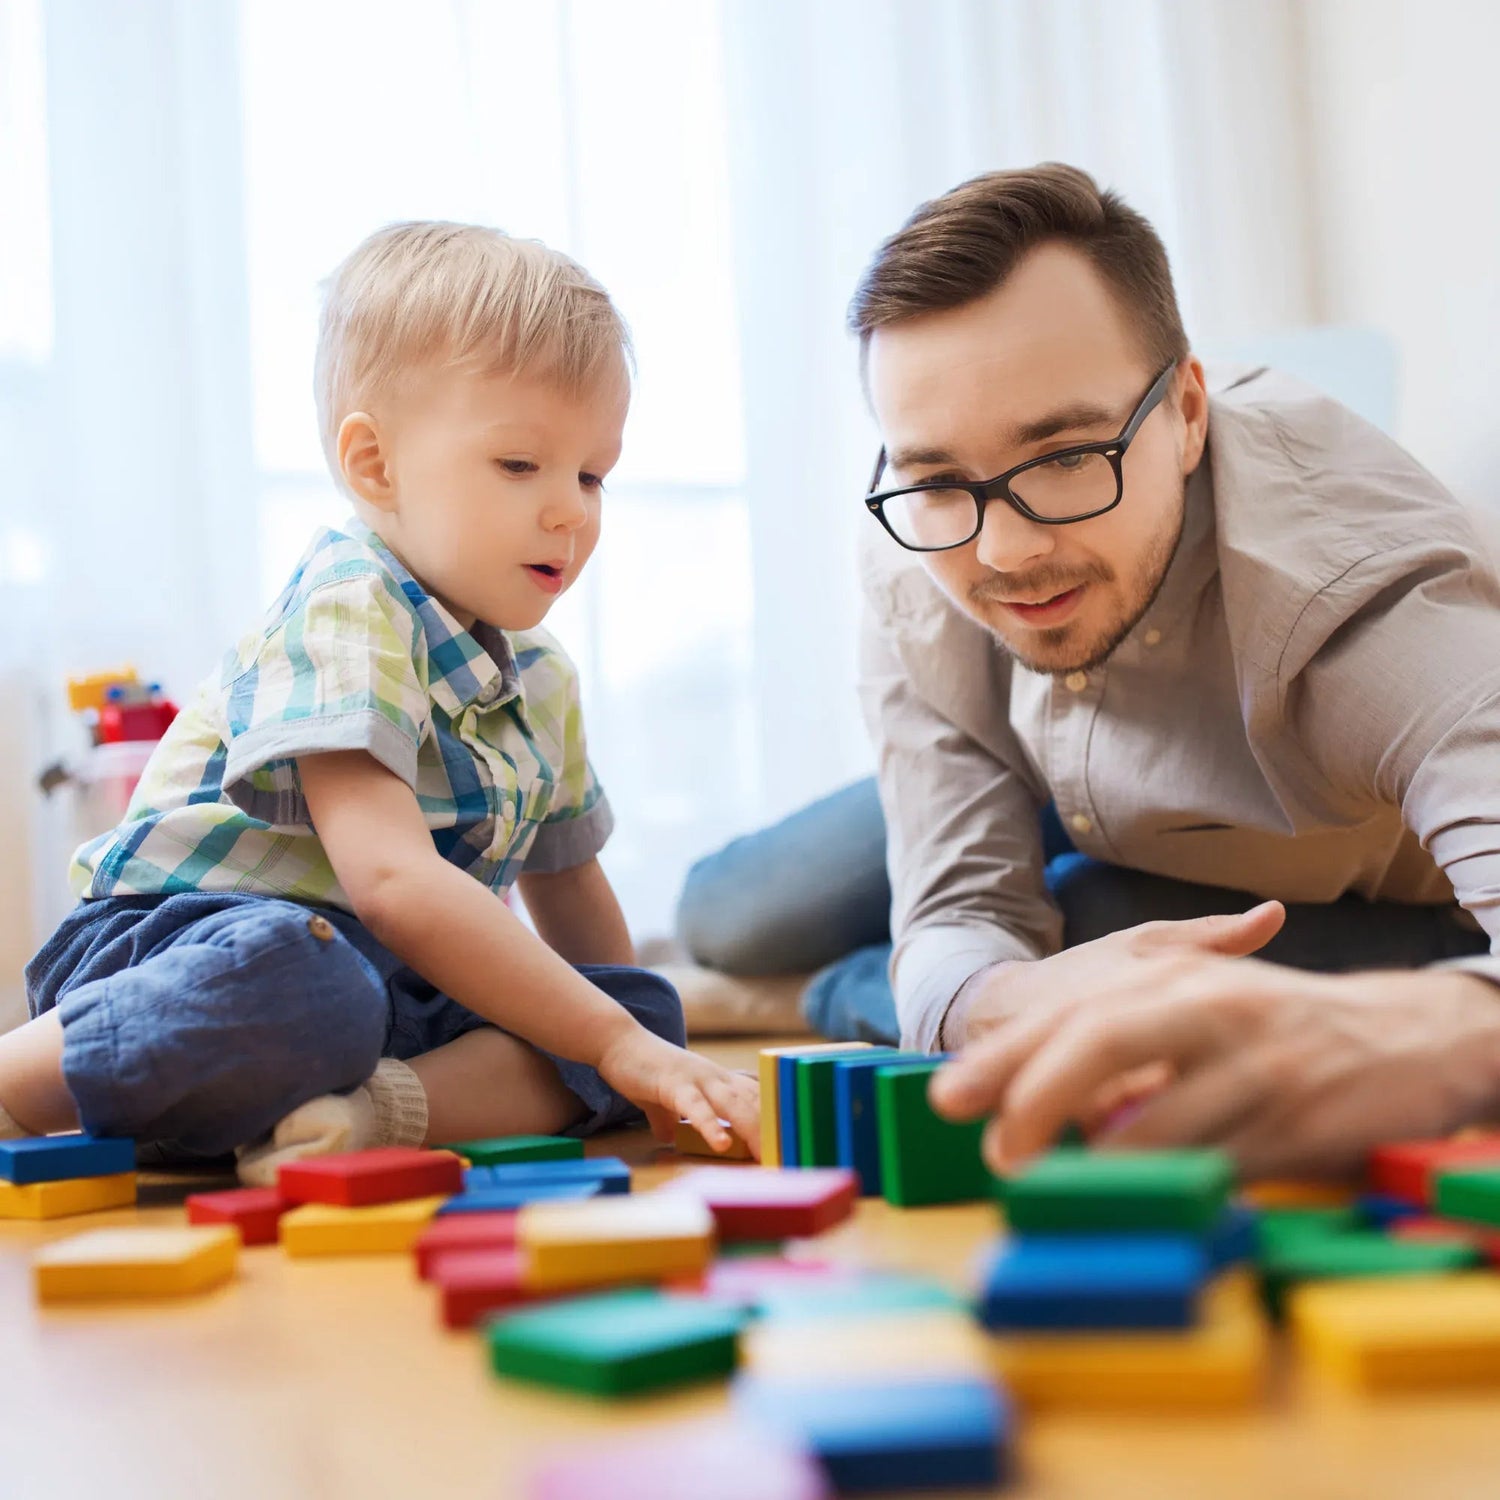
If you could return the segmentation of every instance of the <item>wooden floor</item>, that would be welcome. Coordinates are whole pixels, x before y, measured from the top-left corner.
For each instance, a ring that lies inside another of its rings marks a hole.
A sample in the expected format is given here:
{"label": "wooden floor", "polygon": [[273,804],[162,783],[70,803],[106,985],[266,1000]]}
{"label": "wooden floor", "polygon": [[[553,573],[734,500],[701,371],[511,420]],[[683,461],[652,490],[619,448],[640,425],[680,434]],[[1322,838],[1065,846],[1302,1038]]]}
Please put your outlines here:
{"label": "wooden floor", "polygon": [[[542,1453],[621,1429],[714,1410],[724,1403],[722,1387],[613,1406],[501,1383],[486,1373],[477,1336],[442,1330],[430,1289],[415,1280],[407,1257],[293,1263],[274,1246],[246,1251],[237,1284],[180,1306],[41,1311],[30,1295],[28,1257],[33,1246],[89,1224],[180,1221],[180,1197],[199,1183],[156,1179],[144,1184],[140,1207],[82,1220],[0,1227],[0,1492],[4,1500],[343,1500],[347,1497],[512,1497],[526,1494],[526,1474]],[[1345,1500],[1468,1500],[1500,1496],[1500,1395],[1365,1403],[1311,1387],[1284,1369],[1263,1410],[1246,1416],[1167,1420],[1081,1416],[1023,1422],[1017,1495],[1068,1500]],[[865,1203],[854,1221],[819,1241],[820,1252],[874,1266],[926,1271],[965,1287],[973,1256],[995,1228],[986,1206],[900,1211]],[[637,1184],[645,1187],[677,1170],[677,1162],[638,1133],[595,1142],[591,1151],[624,1154],[641,1168]],[[703,1048],[731,1065],[749,1066],[754,1046]]]}

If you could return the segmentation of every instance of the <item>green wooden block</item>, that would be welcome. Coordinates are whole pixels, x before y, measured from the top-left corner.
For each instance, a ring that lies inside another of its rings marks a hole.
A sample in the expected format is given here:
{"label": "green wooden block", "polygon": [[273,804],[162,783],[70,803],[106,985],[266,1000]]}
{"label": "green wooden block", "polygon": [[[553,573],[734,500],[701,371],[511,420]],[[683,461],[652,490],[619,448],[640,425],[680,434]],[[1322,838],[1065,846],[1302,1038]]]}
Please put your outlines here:
{"label": "green wooden block", "polygon": [[737,1337],[747,1318],[743,1310],[688,1297],[666,1297],[653,1290],[635,1290],[566,1301],[524,1310],[493,1320],[486,1333],[491,1365],[497,1374],[600,1396],[618,1396],[727,1376],[737,1363]]}
{"label": "green wooden block", "polygon": [[581,1159],[584,1155],[583,1141],[575,1138],[535,1135],[521,1135],[447,1144],[441,1148],[463,1155],[474,1167],[538,1161]]}
{"label": "green wooden block", "polygon": [[928,1082],[942,1061],[927,1062],[894,1064],[876,1071],[875,1089],[883,1195],[891,1204],[906,1207],[963,1202],[988,1197],[995,1181],[980,1154],[983,1121],[955,1124],[936,1115],[927,1098]]}
{"label": "green wooden block", "polygon": [[797,1095],[798,1144],[797,1165],[804,1167],[840,1166],[838,1155],[836,1101],[834,1082],[836,1065],[852,1056],[863,1058],[885,1054],[897,1056],[897,1048],[879,1047],[846,1054],[832,1053],[797,1058],[794,1063]]}
{"label": "green wooden block", "polygon": [[1493,1168],[1467,1168],[1441,1171],[1436,1175],[1434,1209],[1439,1216],[1476,1222],[1488,1225],[1500,1225],[1500,1170]]}
{"label": "green wooden block", "polygon": [[1260,1264],[1264,1297],[1273,1316],[1281,1316],[1288,1292],[1299,1283],[1310,1280],[1430,1274],[1462,1270],[1482,1263],[1485,1257],[1476,1246],[1454,1242],[1403,1241],[1390,1238],[1378,1231],[1360,1230],[1341,1234],[1313,1232],[1283,1243],[1262,1256]]}
{"label": "green wooden block", "polygon": [[998,1190],[1012,1232],[1088,1233],[1147,1230],[1206,1235],[1218,1224],[1233,1182],[1232,1164],[1222,1152],[1203,1149],[1148,1151],[1095,1151],[1060,1148],[1040,1158],[1022,1172],[1000,1183]]}
{"label": "green wooden block", "polygon": [[1293,1245],[1312,1237],[1347,1234],[1367,1228],[1356,1206],[1350,1205],[1265,1209],[1257,1211],[1255,1231],[1258,1259],[1288,1245]]}

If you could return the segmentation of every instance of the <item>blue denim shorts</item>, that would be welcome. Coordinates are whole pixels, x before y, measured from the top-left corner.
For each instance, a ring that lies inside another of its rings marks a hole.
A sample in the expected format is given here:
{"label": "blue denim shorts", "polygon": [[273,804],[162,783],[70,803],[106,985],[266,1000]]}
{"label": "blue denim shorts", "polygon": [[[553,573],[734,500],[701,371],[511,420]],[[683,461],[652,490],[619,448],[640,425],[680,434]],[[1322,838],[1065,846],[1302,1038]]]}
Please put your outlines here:
{"label": "blue denim shorts", "polygon": [[[192,891],[168,896],[118,896],[83,902],[67,917],[25,970],[31,1014],[57,1009],[64,1029],[63,1073],[86,1130],[179,1148],[190,1155],[221,1154],[264,1135],[286,1114],[310,1098],[359,1086],[383,1056],[410,1060],[489,1023],[425,981],[344,911],[245,894]],[[686,1042],[681,1003],[669,983],[650,972],[626,967],[581,967],[580,972],[654,1033],[679,1046]],[[582,1135],[639,1121],[640,1112],[584,1064],[548,1054],[585,1114],[573,1132]]]}

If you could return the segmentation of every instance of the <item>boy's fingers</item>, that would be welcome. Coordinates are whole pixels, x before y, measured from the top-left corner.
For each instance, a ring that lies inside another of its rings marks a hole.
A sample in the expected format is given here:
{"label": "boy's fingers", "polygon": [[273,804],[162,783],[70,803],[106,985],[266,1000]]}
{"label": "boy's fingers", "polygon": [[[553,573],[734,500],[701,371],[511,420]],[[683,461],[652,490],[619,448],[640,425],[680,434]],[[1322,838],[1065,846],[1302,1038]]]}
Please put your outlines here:
{"label": "boy's fingers", "polygon": [[673,1141],[678,1117],[675,1111],[651,1104],[641,1104],[642,1108],[653,1136],[658,1142],[669,1144]]}
{"label": "boy's fingers", "polygon": [[705,1096],[703,1090],[697,1087],[681,1090],[677,1098],[681,1117],[694,1127],[708,1144],[715,1150],[721,1152],[728,1149],[730,1142],[729,1134],[720,1123],[718,1113]]}
{"label": "boy's fingers", "polygon": [[727,1121],[734,1136],[743,1141],[758,1161],[759,1157],[759,1097],[757,1087],[746,1087],[746,1081],[733,1075],[708,1081],[703,1088],[719,1118]]}

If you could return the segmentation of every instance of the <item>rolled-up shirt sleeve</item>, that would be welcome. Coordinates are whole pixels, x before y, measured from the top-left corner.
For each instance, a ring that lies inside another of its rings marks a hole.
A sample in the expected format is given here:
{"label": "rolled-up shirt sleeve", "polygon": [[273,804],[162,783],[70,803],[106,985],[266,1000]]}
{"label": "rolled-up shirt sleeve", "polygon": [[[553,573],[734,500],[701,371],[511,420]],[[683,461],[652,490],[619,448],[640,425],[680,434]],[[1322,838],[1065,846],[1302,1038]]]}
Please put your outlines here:
{"label": "rolled-up shirt sleeve", "polygon": [[[894,586],[867,576],[860,670],[862,706],[876,749],[892,891],[893,985],[904,1045],[930,1051],[940,1047],[944,1022],[960,988],[974,973],[996,962],[1044,957],[1061,946],[1061,917],[1046,893],[1039,821],[1042,792],[1009,725],[1008,663],[979,628],[959,615],[923,577]],[[919,661],[920,678],[909,669]]]}

